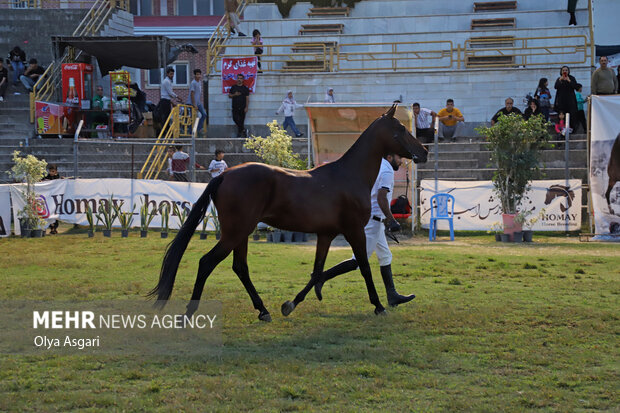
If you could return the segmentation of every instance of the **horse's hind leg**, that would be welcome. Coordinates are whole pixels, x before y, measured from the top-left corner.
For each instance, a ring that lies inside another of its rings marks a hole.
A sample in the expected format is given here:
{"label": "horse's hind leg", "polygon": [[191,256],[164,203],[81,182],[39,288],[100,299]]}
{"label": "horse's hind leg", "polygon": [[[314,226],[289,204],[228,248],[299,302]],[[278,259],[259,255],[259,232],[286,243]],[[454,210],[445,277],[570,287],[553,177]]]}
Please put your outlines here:
{"label": "horse's hind leg", "polygon": [[288,316],[300,302],[302,302],[307,294],[319,279],[322,273],[324,266],[326,257],[328,253],[330,245],[335,236],[333,235],[319,235],[317,238],[317,244],[315,256],[314,269],[310,280],[306,286],[299,292],[293,301],[287,301],[282,305],[281,309],[283,316]]}
{"label": "horse's hind leg", "polygon": [[228,256],[232,250],[231,246],[220,241],[206,254],[200,259],[197,277],[194,287],[190,303],[188,303],[187,308],[186,315],[191,316],[197,309],[204,287],[206,280],[218,264]]}
{"label": "horse's hind leg", "polygon": [[607,201],[610,214],[614,214],[614,212],[611,206],[610,196],[613,188],[617,181],[616,180],[612,180],[611,176],[610,178],[607,190],[605,194],[605,197]]}
{"label": "horse's hind leg", "polygon": [[366,239],[363,227],[361,230],[351,234],[344,234],[346,239],[352,247],[356,260],[366,284],[370,300],[373,305],[375,305],[375,314],[385,314],[385,309],[381,303],[375,288],[369,263],[366,246]]}
{"label": "horse's hind leg", "polygon": [[255,309],[259,310],[259,320],[269,322],[271,321],[271,317],[264,305],[263,302],[250,279],[249,275],[249,271],[247,263],[247,253],[248,243],[247,239],[234,249],[233,258],[233,264],[232,266],[233,270],[237,275],[248,293],[249,294]]}

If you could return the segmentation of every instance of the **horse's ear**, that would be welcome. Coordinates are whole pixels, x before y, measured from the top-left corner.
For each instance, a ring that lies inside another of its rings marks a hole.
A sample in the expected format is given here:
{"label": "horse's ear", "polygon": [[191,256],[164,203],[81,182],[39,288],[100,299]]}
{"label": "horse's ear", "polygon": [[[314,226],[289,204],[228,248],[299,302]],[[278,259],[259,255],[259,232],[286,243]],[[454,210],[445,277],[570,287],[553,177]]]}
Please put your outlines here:
{"label": "horse's ear", "polygon": [[395,102],[392,106],[384,115],[385,116],[388,118],[393,118],[397,107],[399,105],[396,103]]}

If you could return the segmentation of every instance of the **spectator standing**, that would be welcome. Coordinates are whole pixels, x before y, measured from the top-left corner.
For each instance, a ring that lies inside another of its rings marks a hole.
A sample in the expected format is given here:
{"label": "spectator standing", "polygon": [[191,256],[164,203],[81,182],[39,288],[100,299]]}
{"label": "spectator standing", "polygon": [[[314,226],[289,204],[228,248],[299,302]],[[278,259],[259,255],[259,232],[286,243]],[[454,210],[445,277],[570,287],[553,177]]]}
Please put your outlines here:
{"label": "spectator standing", "polygon": [[514,114],[518,115],[522,115],[522,113],[518,108],[514,107],[514,101],[512,98],[508,97],[505,101],[505,107],[498,110],[491,120],[491,124],[494,125],[497,121],[501,113],[502,114],[506,116]]}
{"label": "spectator standing", "polygon": [[0,58],[0,102],[4,102],[4,96],[8,86],[8,72],[7,68],[5,68],[2,60]]}
{"label": "spectator standing", "polygon": [[292,90],[288,90],[286,97],[279,108],[275,113],[278,114],[284,111],[285,119],[282,126],[285,131],[289,125],[297,138],[303,136],[303,133],[299,131],[293,118],[295,109],[303,107],[303,105],[297,104],[293,96]]}
{"label": "spectator standing", "polygon": [[[48,164],[47,167],[48,171],[48,175],[41,179],[44,181],[47,180],[51,180],[62,179],[58,172],[57,167],[55,164]],[[51,224],[50,225],[50,234],[57,234],[57,229],[59,225],[59,223],[57,219],[56,221]]]}
{"label": "spectator standing", "polygon": [[263,42],[261,36],[261,34],[259,30],[255,29],[252,34],[253,36],[251,43],[254,47],[254,53],[256,57],[257,55],[258,65],[258,73],[262,73],[261,58],[262,53],[263,55]]}
{"label": "spectator standing", "polygon": [[535,115],[543,114],[542,113],[539,107],[539,102],[535,99],[530,99],[528,102],[528,106],[525,110],[523,114],[523,119],[528,120],[533,116],[537,116]]}
{"label": "spectator standing", "polygon": [[8,59],[13,69],[13,78],[12,82],[14,86],[17,86],[20,78],[24,73],[26,58],[25,53],[20,47],[16,46],[8,53]]}
{"label": "spectator standing", "polygon": [[166,74],[161,84],[160,91],[160,101],[158,105],[158,110],[160,118],[160,122],[164,124],[168,118],[173,106],[177,104],[174,102],[181,102],[180,98],[174,93],[173,88],[172,81],[174,77],[175,70],[171,67],[167,67]]}
{"label": "spectator standing", "polygon": [[561,69],[560,74],[555,83],[555,89],[557,90],[554,107],[556,112],[570,113],[571,120],[575,118],[577,110],[577,103],[575,93],[574,93],[577,87],[577,80],[570,74],[570,70],[568,66],[563,66]]}
{"label": "spectator standing", "polygon": [[612,68],[608,67],[608,58],[602,55],[599,59],[600,67],[594,71],[591,80],[591,91],[592,95],[606,95],[615,94],[618,89],[618,79]]}
{"label": "spectator standing", "polygon": [[109,114],[107,110],[109,103],[109,98],[104,96],[104,90],[102,85],[97,85],[95,95],[92,100],[92,105],[93,111],[90,117],[91,121],[91,124],[102,124],[107,125],[108,123]]}
{"label": "spectator standing", "polygon": [[224,0],[226,14],[230,32],[235,35],[235,29],[238,33],[238,36],[247,36],[241,32],[239,28],[240,22],[239,18],[236,12],[238,5],[238,0]]}
{"label": "spectator standing", "polygon": [[228,167],[227,163],[223,159],[225,154],[223,150],[217,149],[215,152],[215,159],[211,161],[210,166],[209,164],[208,170],[211,174],[213,178],[217,177],[227,169]]}
{"label": "spectator standing", "polygon": [[447,99],[446,103],[446,107],[440,110],[437,115],[439,119],[439,137],[451,138],[453,143],[460,134],[456,133],[460,122],[464,122],[464,117],[458,108],[455,108],[453,99]]}
{"label": "spectator standing", "polygon": [[28,68],[24,72],[20,79],[23,84],[29,92],[32,92],[34,86],[38,80],[40,76],[44,74],[45,70],[44,68],[38,65],[37,59],[33,58],[30,59]]}
{"label": "spectator standing", "polygon": [[581,93],[582,91],[582,85],[577,83],[577,89],[575,93],[577,102],[577,111],[575,120],[573,123],[574,127],[573,128],[576,132],[579,125],[581,125],[585,134],[587,131],[587,126],[584,108],[585,99],[583,97]]}
{"label": "spectator standing", "polygon": [[237,137],[247,136],[247,131],[245,130],[244,123],[249,105],[249,97],[250,91],[248,87],[244,85],[244,74],[237,74],[237,83],[229,89],[229,98],[232,99],[232,114],[233,120],[237,126],[238,131],[237,133]]}
{"label": "spectator standing", "polygon": [[336,103],[335,100],[334,93],[334,89],[330,87],[331,88],[328,88],[325,96],[324,103]]}
{"label": "spectator standing", "polygon": [[191,83],[190,86],[188,98],[188,104],[194,107],[200,114],[200,121],[197,129],[197,133],[200,134],[204,126],[204,124],[207,118],[206,112],[201,102],[202,92],[202,74],[200,69],[196,69],[192,72],[194,73],[194,78]]}
{"label": "spectator standing", "polygon": [[[175,145],[176,151],[172,154],[171,159],[171,167],[173,178],[173,180],[183,182],[188,182],[187,173],[187,168],[189,164],[189,155],[182,151],[182,145]],[[195,163],[195,168],[204,170],[205,168],[197,163]]]}
{"label": "spectator standing", "polygon": [[551,93],[548,88],[548,78],[540,78],[538,86],[535,92],[534,96],[538,101],[540,110],[544,117],[547,122],[549,119],[549,115],[551,104]]}
{"label": "spectator standing", "polygon": [[577,0],[568,0],[567,7],[567,12],[570,14],[569,25],[577,25],[576,16],[575,16]]}
{"label": "spectator standing", "polygon": [[421,108],[419,103],[416,102],[412,105],[416,129],[416,138],[420,140],[423,143],[430,143],[434,141],[434,129],[435,119],[438,115],[433,111],[426,108]]}
{"label": "spectator standing", "polygon": [[169,176],[169,180],[174,180],[174,177],[172,169],[172,157],[174,154],[176,150],[174,146],[169,146],[167,152],[167,172]]}

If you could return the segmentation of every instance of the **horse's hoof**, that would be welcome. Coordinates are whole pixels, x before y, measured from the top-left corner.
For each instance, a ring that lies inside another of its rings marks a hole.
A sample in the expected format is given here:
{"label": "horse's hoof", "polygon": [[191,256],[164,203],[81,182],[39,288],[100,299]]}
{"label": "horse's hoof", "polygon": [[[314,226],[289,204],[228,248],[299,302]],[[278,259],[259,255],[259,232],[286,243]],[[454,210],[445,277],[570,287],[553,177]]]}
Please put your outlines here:
{"label": "horse's hoof", "polygon": [[375,315],[387,316],[387,310],[386,312],[385,308],[376,308],[374,311]]}
{"label": "horse's hoof", "polygon": [[294,303],[290,301],[286,301],[286,302],[282,304],[281,310],[283,315],[286,316],[287,316],[294,310],[295,306],[295,304]]}
{"label": "horse's hoof", "polygon": [[322,296],[322,291],[323,283],[319,282],[317,282],[314,286],[314,288],[315,294],[318,300],[321,301],[323,297]]}
{"label": "horse's hoof", "polygon": [[272,320],[271,316],[270,316],[269,312],[261,312],[258,317],[259,319],[260,320],[266,322],[271,322]]}

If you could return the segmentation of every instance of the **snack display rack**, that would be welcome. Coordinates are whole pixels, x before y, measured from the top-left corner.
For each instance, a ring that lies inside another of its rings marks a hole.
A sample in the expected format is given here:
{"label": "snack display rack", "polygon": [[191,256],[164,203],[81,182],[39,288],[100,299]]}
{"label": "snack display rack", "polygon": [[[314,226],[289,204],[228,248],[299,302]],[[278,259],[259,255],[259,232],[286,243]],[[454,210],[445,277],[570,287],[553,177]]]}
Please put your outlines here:
{"label": "snack display rack", "polygon": [[136,96],[135,90],[130,88],[130,74],[126,71],[115,71],[110,73],[110,91],[111,95],[110,110],[110,131],[112,137],[129,136],[128,127],[131,121],[131,98]]}

